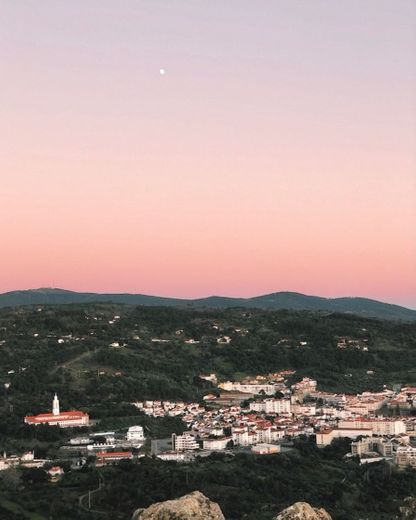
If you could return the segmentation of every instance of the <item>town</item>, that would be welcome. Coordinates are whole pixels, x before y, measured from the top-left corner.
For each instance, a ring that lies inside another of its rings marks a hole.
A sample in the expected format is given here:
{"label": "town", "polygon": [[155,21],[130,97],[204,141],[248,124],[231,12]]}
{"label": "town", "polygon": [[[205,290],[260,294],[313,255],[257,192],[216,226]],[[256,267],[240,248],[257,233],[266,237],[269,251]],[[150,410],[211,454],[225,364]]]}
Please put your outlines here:
{"label": "town", "polygon": [[[122,460],[138,460],[148,454],[167,461],[188,462],[199,456],[207,456],[213,452],[250,452],[257,455],[274,454],[291,449],[291,440],[302,436],[314,438],[318,447],[328,446],[336,438],[352,439],[349,457],[358,456],[361,464],[385,460],[399,468],[416,467],[416,418],[408,413],[416,409],[416,387],[404,387],[351,395],[320,391],[316,380],[305,377],[295,384],[287,386],[287,377],[296,374],[293,369],[262,375],[236,382],[227,381],[217,384],[218,393],[206,393],[202,403],[165,400],[145,400],[132,403],[140,413],[156,418],[167,416],[181,418],[187,429],[181,434],[172,434],[170,439],[152,439],[150,453],[142,451],[146,441],[142,426],[130,426],[124,434],[114,432],[90,432],[71,438],[61,447],[59,460],[70,460],[74,470],[83,466],[91,456],[96,466],[117,463]],[[65,428],[89,427],[90,421],[88,414],[75,410],[61,412],[58,397],[55,393],[52,403],[52,412],[24,417],[25,423],[33,425],[43,424]],[[52,482],[63,474],[62,467],[47,459],[37,459],[32,451],[18,455],[3,455],[0,459],[0,471],[18,466],[27,467],[47,467]],[[216,374],[200,375],[201,379],[217,383]]]}
{"label": "town", "polygon": [[[108,303],[66,306],[38,306],[0,310],[0,384],[4,387],[0,397],[0,490],[8,499],[8,512],[25,497],[25,514],[31,509],[42,516],[44,495],[65,520],[81,515],[90,520],[98,510],[102,519],[118,515],[124,520],[129,520],[135,507],[182,495],[197,489],[218,500],[227,518],[238,520],[250,511],[251,519],[259,520],[257,504],[270,506],[260,520],[271,520],[276,510],[304,497],[312,486],[311,502],[329,507],[340,519],[345,508],[354,520],[361,519],[360,504],[369,501],[374,512],[382,500],[384,508],[397,510],[405,497],[413,494],[415,435],[414,325],[336,314],[232,308],[224,310],[121,306]],[[381,499],[374,484],[379,474],[389,475],[388,492]],[[338,497],[357,483],[365,497]],[[254,490],[247,501],[233,500],[236,487],[240,496],[246,495],[248,486]],[[320,503],[325,489],[330,489],[332,498]]]}
{"label": "town", "polygon": [[[181,417],[187,426],[187,431],[180,435],[172,435],[171,450],[156,454],[161,459],[182,461],[189,460],[196,456],[213,451],[231,450],[235,448],[249,448],[255,454],[277,453],[291,443],[290,439],[301,436],[314,436],[318,447],[328,446],[335,438],[352,438],[351,456],[357,455],[362,463],[375,462],[384,459],[400,467],[416,466],[416,418],[411,416],[404,417],[395,415],[396,410],[409,411],[416,408],[416,387],[405,387],[395,391],[387,389],[377,393],[367,392],[355,395],[335,394],[319,391],[315,380],[305,378],[290,387],[285,386],[285,376],[293,374],[293,371],[284,371],[240,382],[226,382],[219,385],[221,392],[219,396],[209,394],[204,397],[205,404],[164,401],[147,401],[133,403],[144,413],[156,417],[165,415]],[[384,417],[381,411],[389,415]],[[275,397],[277,393],[282,397]]]}

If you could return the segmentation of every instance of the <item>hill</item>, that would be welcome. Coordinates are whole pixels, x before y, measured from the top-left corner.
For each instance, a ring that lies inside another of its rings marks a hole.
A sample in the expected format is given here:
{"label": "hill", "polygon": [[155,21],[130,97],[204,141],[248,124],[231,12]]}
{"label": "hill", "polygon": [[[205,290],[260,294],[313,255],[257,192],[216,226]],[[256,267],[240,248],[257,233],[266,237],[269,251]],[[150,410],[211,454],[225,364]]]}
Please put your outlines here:
{"label": "hill", "polygon": [[365,298],[356,297],[330,298],[311,296],[293,292],[280,292],[249,298],[237,298],[214,296],[198,299],[189,299],[169,298],[137,294],[122,293],[118,294],[92,293],[84,293],[52,288],[42,288],[40,289],[16,291],[0,294],[0,307],[49,304],[92,303],[108,302],[125,304],[155,306],[182,306],[203,307],[217,309],[235,307],[243,307],[270,310],[278,310],[282,309],[297,310],[324,311],[355,314],[364,317],[410,321],[416,320],[416,311],[400,306]]}
{"label": "hill", "polygon": [[[348,394],[392,388],[396,385],[416,386],[414,356],[416,345],[416,322],[371,319],[350,314],[307,311],[193,307],[132,305],[108,303],[86,303],[82,304],[9,307],[0,309],[0,445],[6,453],[21,453],[34,450],[37,456],[58,460],[67,453],[59,447],[70,438],[82,434],[57,427],[29,426],[21,420],[25,415],[49,410],[52,397],[57,391],[63,410],[77,409],[90,413],[95,431],[125,431],[128,426],[141,425],[149,440],[169,437],[173,433],[181,433],[187,427],[178,416],[152,417],[139,412],[131,403],[143,400],[202,402],[205,395],[220,392],[215,383],[200,376],[215,373],[219,383],[290,369],[289,385],[306,376],[316,379],[320,390]],[[364,517],[370,520],[389,520],[395,517],[404,497],[416,494],[414,472],[396,471],[389,465],[375,463],[361,466],[357,461],[343,458],[349,449],[348,440],[319,450],[312,440],[294,439],[293,449],[279,454],[254,456],[244,452],[197,457],[194,463],[176,464],[145,456],[138,462],[96,469],[88,463],[85,469],[72,472],[67,464],[61,483],[51,485],[42,471],[32,468],[10,473],[15,479],[0,478],[0,517],[12,520],[25,517],[46,520],[45,503],[53,505],[54,518],[72,520],[78,499],[96,487],[100,474],[105,482],[105,491],[91,495],[102,520],[129,520],[134,509],[182,496],[198,489],[219,504],[227,520],[274,520],[277,512],[295,502],[306,499],[319,508],[324,507],[335,520],[357,520]],[[94,520],[97,514],[83,510],[76,518]],[[385,410],[387,414],[402,413],[398,410]]]}
{"label": "hill", "polygon": [[[48,406],[51,392],[57,391],[71,402],[91,408],[97,418],[102,404],[131,402],[139,398],[152,399],[199,399],[206,387],[193,379],[200,374],[213,372],[223,381],[285,369],[295,369],[299,375],[317,378],[322,389],[346,393],[383,388],[384,384],[416,384],[416,372],[413,361],[416,344],[416,322],[405,323],[392,320],[376,320],[343,313],[252,309],[248,312],[239,308],[220,309],[123,305],[110,303],[88,303],[84,304],[30,306],[0,309],[0,385],[11,383],[8,395],[16,412],[24,405],[19,417],[30,410],[34,413]],[[0,420],[3,399],[0,395]]]}

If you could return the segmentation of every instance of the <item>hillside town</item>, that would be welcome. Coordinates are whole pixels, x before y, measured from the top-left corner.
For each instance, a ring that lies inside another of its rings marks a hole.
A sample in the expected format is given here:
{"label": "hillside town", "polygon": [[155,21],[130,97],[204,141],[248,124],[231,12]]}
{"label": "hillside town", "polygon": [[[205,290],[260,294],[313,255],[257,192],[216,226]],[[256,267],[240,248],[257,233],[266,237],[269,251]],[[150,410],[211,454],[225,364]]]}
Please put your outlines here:
{"label": "hillside town", "polygon": [[[4,386],[0,426],[0,489],[14,505],[21,503],[22,489],[28,503],[35,504],[39,488],[53,505],[55,519],[61,511],[70,511],[64,520],[73,518],[73,503],[88,518],[99,513],[103,519],[122,512],[127,520],[135,506],[197,489],[209,494],[215,488],[230,520],[237,520],[251,509],[253,515],[246,520],[258,520],[256,504],[274,504],[269,511],[282,507],[281,497],[301,498],[312,485],[314,501],[331,489],[332,510],[343,511],[350,500],[349,490],[357,484],[364,492],[352,502],[357,510],[354,520],[362,518],[360,504],[370,502],[372,510],[378,511],[380,500],[372,484],[387,475],[389,493],[382,499],[385,509],[397,510],[412,491],[415,467],[416,389],[412,370],[413,329],[344,317],[237,310],[224,312],[126,309],[112,305],[50,310],[42,307],[6,312],[0,330],[3,359],[0,382]],[[236,486],[241,494],[248,488],[255,490],[247,501],[235,504],[232,498]],[[42,513],[41,501],[32,510]],[[133,490],[142,490],[139,502]],[[269,512],[260,520],[272,520]]]}
{"label": "hillside town", "polygon": [[[294,369],[262,375],[236,382],[228,381],[218,383],[215,373],[199,377],[216,385],[216,390],[206,394],[201,402],[149,400],[132,402],[140,413],[153,417],[178,417],[187,427],[182,434],[172,433],[171,439],[152,442],[151,453],[162,460],[189,462],[197,456],[206,456],[215,451],[235,452],[242,451],[257,454],[272,454],[291,449],[291,441],[299,436],[313,437],[318,447],[329,446],[334,439],[347,438],[352,440],[350,457],[359,457],[361,464],[386,460],[399,468],[416,467],[416,418],[409,413],[416,408],[416,387],[406,387],[394,390],[385,388],[380,392],[365,392],[354,395],[330,393],[318,390],[318,382],[305,376],[295,384],[288,385],[288,377],[295,375]],[[83,428],[86,433],[70,438],[61,448],[61,459],[73,458],[75,453],[81,455],[72,468],[81,467],[91,456],[97,467],[116,463],[124,459],[133,460],[145,456],[144,446],[146,442],[143,426],[129,426],[124,433],[113,431],[97,432],[87,431],[91,421],[87,413],[75,410],[61,412],[58,397],[55,393],[52,403],[52,412],[25,416],[24,423],[31,425],[48,425],[63,428]],[[0,457],[0,471],[18,466],[27,467],[41,467],[53,464],[53,460],[37,459],[32,451],[24,454]]]}
{"label": "hillside town", "polygon": [[[57,504],[64,495],[69,501],[62,509],[71,510],[72,500],[79,501],[79,510],[87,513],[90,508],[98,511],[121,511],[124,507],[112,485],[113,479],[123,479],[122,489],[130,494],[132,474],[136,489],[143,489],[144,497],[163,487],[163,497],[171,496],[170,482],[175,482],[175,494],[196,486],[207,491],[221,478],[225,480],[221,492],[228,496],[236,481],[241,490],[249,480],[254,489],[261,489],[265,481],[280,482],[279,494],[269,484],[270,498],[261,498],[271,504],[286,488],[288,468],[294,468],[293,491],[301,481],[304,490],[314,482],[315,496],[320,496],[323,488],[338,489],[337,476],[349,471],[348,488],[358,481],[375,505],[379,503],[364,475],[389,474],[395,481],[394,493],[402,499],[401,481],[412,482],[416,465],[416,389],[413,374],[405,369],[412,361],[413,332],[393,325],[386,332],[381,325],[342,318],[288,313],[274,315],[236,310],[221,314],[152,310],[127,312],[113,305],[53,311],[40,307],[8,314],[0,333],[4,363],[0,376],[4,389],[1,429],[0,487],[12,501],[20,500],[11,487],[14,481],[35,491],[38,482]],[[383,501],[388,509],[393,491]],[[399,348],[405,333],[406,349]],[[242,518],[239,510],[230,519]]]}
{"label": "hillside town", "polygon": [[187,431],[180,435],[172,435],[172,449],[158,454],[160,458],[167,460],[187,461],[206,452],[247,448],[258,454],[277,453],[292,439],[301,436],[314,436],[318,447],[328,446],[334,439],[345,438],[353,439],[350,456],[358,456],[362,463],[385,459],[400,467],[416,466],[416,417],[396,415],[397,411],[408,411],[416,408],[416,387],[404,387],[397,391],[386,389],[378,393],[365,392],[356,395],[336,394],[319,391],[315,380],[305,378],[289,387],[285,383],[285,377],[294,371],[285,371],[240,382],[227,382],[217,385],[221,393],[205,395],[204,404],[167,401],[144,401],[134,403],[141,412],[154,417],[171,416],[179,417],[187,424]]}

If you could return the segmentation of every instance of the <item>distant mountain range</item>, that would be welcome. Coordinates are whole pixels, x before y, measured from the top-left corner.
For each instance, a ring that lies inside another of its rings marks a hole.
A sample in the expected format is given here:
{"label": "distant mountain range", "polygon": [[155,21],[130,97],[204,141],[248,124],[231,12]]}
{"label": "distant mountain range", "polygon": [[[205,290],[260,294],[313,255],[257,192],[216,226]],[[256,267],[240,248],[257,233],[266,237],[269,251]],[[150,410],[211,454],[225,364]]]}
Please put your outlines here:
{"label": "distant mountain range", "polygon": [[213,296],[200,299],[188,299],[168,298],[136,294],[116,294],[84,293],[52,288],[42,288],[40,289],[16,291],[0,294],[0,307],[47,304],[59,304],[108,302],[137,305],[144,305],[187,306],[217,308],[238,307],[257,308],[269,310],[285,309],[300,310],[328,311],[355,314],[365,317],[370,317],[408,321],[416,320],[416,311],[400,306],[360,297],[328,298],[313,296],[292,292],[280,292],[249,298],[237,298]]}

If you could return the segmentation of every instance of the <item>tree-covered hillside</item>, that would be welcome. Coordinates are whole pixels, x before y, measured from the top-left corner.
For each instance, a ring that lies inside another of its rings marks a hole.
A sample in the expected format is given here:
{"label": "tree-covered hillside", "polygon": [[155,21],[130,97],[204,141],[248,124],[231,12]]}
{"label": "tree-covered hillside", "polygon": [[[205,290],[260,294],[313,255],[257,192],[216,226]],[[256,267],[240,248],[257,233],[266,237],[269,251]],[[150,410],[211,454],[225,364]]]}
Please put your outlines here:
{"label": "tree-covered hillside", "polygon": [[[120,429],[135,424],[143,425],[147,437],[165,437],[185,429],[182,420],[173,417],[155,418],[141,414],[130,403],[137,400],[158,398],[200,400],[204,394],[219,390],[197,376],[214,372],[220,381],[292,368],[296,370],[293,381],[305,376],[317,378],[320,389],[348,392],[382,389],[383,385],[416,384],[415,354],[416,342],[416,324],[373,320],[342,314],[317,312],[248,310],[244,308],[205,310],[102,304],[51,305],[0,310],[0,383],[3,389],[0,395],[0,448],[10,453],[20,453],[33,448],[38,457],[59,458],[61,444],[80,432],[45,426],[34,427],[23,424],[25,414],[50,410],[52,394],[58,391],[62,409],[78,408],[89,412],[98,429]],[[311,442],[300,441],[292,453],[265,457],[213,455],[207,459],[184,465],[145,458],[137,464],[125,464],[100,470],[88,465],[81,471],[67,473],[59,485],[47,483],[43,470],[11,470],[0,475],[0,516],[8,519],[37,518],[110,518],[129,519],[132,509],[198,489],[218,501],[229,519],[271,519],[280,508],[296,500],[305,499],[328,508],[337,520],[362,518],[363,513],[372,520],[393,518],[403,498],[414,491],[414,471],[397,472],[384,463],[363,469],[355,460],[341,460],[349,446],[330,447],[323,452],[317,451]],[[96,487],[100,478],[105,478],[105,487],[94,499],[94,506],[105,513],[89,513],[76,507],[78,498]]]}
{"label": "tree-covered hillside", "polygon": [[[27,413],[49,409],[51,394],[58,391],[63,407],[80,407],[100,416],[110,405],[147,398],[198,399],[208,391],[196,376],[214,371],[220,380],[232,379],[289,368],[296,369],[296,378],[305,375],[317,378],[321,389],[350,392],[381,388],[385,384],[403,383],[416,384],[415,354],[416,340],[416,325],[366,319],[342,314],[293,311],[267,311],[236,308],[221,310],[191,310],[168,307],[141,307],[106,304],[75,304],[66,306],[26,307],[0,310],[0,382],[8,387],[1,395],[0,409],[2,415],[11,415],[17,420]],[[341,337],[353,342],[345,348],[337,347]]]}
{"label": "tree-covered hillside", "polygon": [[292,292],[279,292],[247,298],[238,298],[218,296],[213,296],[196,299],[184,299],[125,293],[83,293],[54,288],[41,288],[36,289],[6,292],[0,295],[0,308],[10,306],[100,303],[108,303],[151,306],[173,306],[181,308],[192,307],[190,308],[220,309],[238,307],[253,308],[267,310],[279,310],[286,309],[293,310],[324,311],[354,314],[364,317],[405,321],[416,321],[416,310],[397,305],[366,298],[358,297],[327,298]]}

